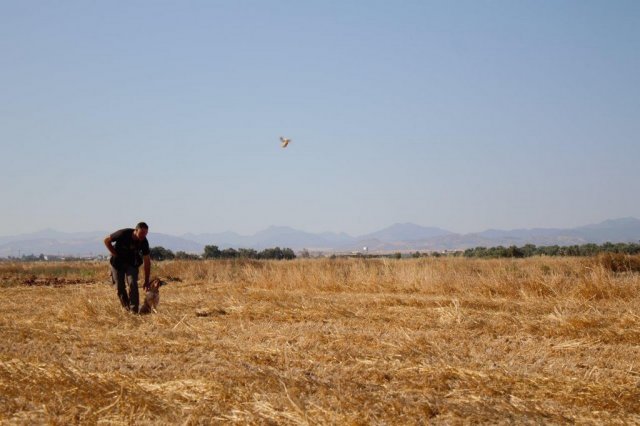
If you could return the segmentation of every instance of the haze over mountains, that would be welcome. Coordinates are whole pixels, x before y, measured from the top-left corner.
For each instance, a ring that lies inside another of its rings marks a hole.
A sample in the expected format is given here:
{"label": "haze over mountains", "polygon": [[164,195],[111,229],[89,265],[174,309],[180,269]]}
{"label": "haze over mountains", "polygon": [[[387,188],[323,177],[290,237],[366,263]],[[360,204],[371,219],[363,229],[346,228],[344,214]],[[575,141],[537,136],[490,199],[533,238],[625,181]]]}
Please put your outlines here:
{"label": "haze over mountains", "polygon": [[[160,246],[175,251],[202,253],[205,245],[216,245],[221,249],[230,247],[262,249],[272,247],[287,247],[297,250],[307,249],[311,251],[340,252],[360,251],[366,246],[369,252],[454,250],[483,246],[487,247],[532,244],[539,246],[613,242],[636,242],[640,240],[640,219],[629,217],[604,221],[600,223],[565,229],[543,228],[504,230],[491,229],[476,233],[460,234],[434,227],[426,227],[410,223],[395,224],[375,232],[355,237],[344,233],[311,233],[284,226],[272,226],[253,235],[244,236],[233,232],[174,235],[150,232],[149,237],[151,247]],[[17,256],[32,254],[83,256],[107,254],[102,242],[108,231],[68,233],[47,229],[33,233],[0,237],[0,257]]]}

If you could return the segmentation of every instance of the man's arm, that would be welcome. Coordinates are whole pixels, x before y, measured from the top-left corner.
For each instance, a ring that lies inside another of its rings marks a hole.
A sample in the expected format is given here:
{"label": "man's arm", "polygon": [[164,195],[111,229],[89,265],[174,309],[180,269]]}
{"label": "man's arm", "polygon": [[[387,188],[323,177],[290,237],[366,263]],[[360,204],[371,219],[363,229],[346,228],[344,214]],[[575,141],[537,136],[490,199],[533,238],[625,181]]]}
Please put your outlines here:
{"label": "man's arm", "polygon": [[151,264],[150,255],[143,255],[144,273],[145,277],[144,281],[144,285],[143,287],[145,290],[149,288],[150,278],[150,272]]}
{"label": "man's arm", "polygon": [[112,242],[111,235],[109,235],[104,239],[104,243],[107,248],[113,257],[117,256],[117,253],[115,249],[112,244]]}

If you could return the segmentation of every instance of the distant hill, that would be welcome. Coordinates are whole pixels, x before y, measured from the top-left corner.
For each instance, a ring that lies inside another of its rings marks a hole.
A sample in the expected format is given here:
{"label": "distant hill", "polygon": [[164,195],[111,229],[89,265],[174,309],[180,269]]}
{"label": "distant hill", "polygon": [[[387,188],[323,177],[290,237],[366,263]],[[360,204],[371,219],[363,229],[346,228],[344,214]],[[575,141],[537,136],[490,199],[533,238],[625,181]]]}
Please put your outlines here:
{"label": "distant hill", "polygon": [[281,247],[317,249],[329,249],[352,241],[353,237],[343,233],[340,234],[328,232],[317,234],[296,230],[292,228],[284,226],[272,226],[251,236],[245,236],[232,232],[215,233],[193,234],[184,234],[183,238],[198,242],[204,245],[216,245],[220,248],[227,248],[231,247],[238,248],[248,248],[261,249],[279,246]]}
{"label": "distant hill", "polygon": [[[108,232],[66,233],[48,230],[38,232],[9,237],[1,237],[0,241],[6,241],[0,244],[0,257],[4,257],[34,254],[56,255],[63,256],[86,256],[109,255],[103,241]],[[150,246],[162,246],[171,250],[200,253],[203,251],[204,245],[178,237],[159,233],[154,233],[149,236]]]}
{"label": "distant hill", "polygon": [[494,245],[523,245],[529,243],[540,245],[566,245],[592,243],[601,244],[607,242],[636,242],[640,240],[640,220],[635,218],[623,218],[619,219],[607,220],[600,223],[567,229],[540,228],[528,229],[520,229],[508,231],[491,230],[476,234],[469,234],[470,237],[475,236],[486,239]]}
{"label": "distant hill", "polygon": [[425,227],[410,223],[397,223],[379,231],[359,237],[360,240],[375,239],[386,242],[409,241],[416,241],[453,234],[453,232],[434,227]]}
{"label": "distant hill", "polygon": [[[205,245],[216,245],[221,248],[248,248],[261,249],[278,246],[300,250],[304,249],[329,252],[360,251],[366,246],[369,252],[454,250],[466,248],[534,244],[539,246],[613,242],[640,242],[640,219],[629,217],[604,221],[599,223],[566,229],[544,228],[505,230],[492,229],[476,233],[460,234],[434,227],[426,227],[410,223],[398,223],[372,233],[354,237],[344,233],[311,233],[284,226],[272,226],[253,235],[245,236],[232,232],[193,234],[178,236],[151,232],[148,238],[152,247],[159,246],[175,251],[183,251],[191,253],[202,253]],[[0,257],[34,254],[85,256],[90,255],[107,254],[102,240],[108,233],[104,231],[68,233],[47,229],[32,233],[0,237]]]}
{"label": "distant hill", "polygon": [[43,240],[55,240],[59,241],[78,240],[97,238],[106,236],[107,232],[96,231],[90,232],[77,232],[67,233],[58,231],[51,229],[45,229],[36,232],[16,235],[8,236],[0,236],[0,245],[16,241]]}
{"label": "distant hill", "polygon": [[148,238],[151,247],[161,246],[175,252],[178,251],[183,251],[189,253],[202,253],[204,250],[204,244],[186,239],[185,238],[159,233],[151,233]]}
{"label": "distant hill", "polygon": [[590,225],[574,228],[570,234],[589,242],[599,243],[603,243],[608,241],[613,242],[638,242],[640,239],[640,220],[632,217],[604,221],[598,224]]}
{"label": "distant hill", "polygon": [[[506,230],[498,230],[494,229],[476,233],[458,234],[436,228],[426,228],[411,224],[397,224],[379,231],[357,238],[356,241],[341,247],[346,250],[360,250],[366,245],[369,252],[380,251],[406,251],[419,250],[424,251],[466,249],[482,246],[486,247],[534,244],[539,246],[556,245],[570,245],[592,243],[601,244],[607,242],[640,242],[640,219],[629,218],[607,220],[600,223],[567,229],[541,228]],[[421,232],[434,233],[420,238],[416,238]]]}
{"label": "distant hill", "polygon": [[196,242],[205,245],[216,245],[221,248],[242,246],[247,237],[241,235],[234,232],[224,232],[220,233],[206,233],[198,234],[188,233],[181,236],[182,238]]}

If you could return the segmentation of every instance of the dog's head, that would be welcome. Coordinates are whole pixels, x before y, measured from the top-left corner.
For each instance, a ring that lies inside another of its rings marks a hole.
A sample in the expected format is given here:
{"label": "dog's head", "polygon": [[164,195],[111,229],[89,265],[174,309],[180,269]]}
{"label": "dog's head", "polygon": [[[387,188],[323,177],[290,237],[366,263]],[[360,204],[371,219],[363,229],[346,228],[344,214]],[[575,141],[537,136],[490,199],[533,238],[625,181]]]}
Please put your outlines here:
{"label": "dog's head", "polygon": [[166,282],[158,278],[154,278],[149,284],[149,290],[152,291],[158,291],[161,286],[166,285]]}

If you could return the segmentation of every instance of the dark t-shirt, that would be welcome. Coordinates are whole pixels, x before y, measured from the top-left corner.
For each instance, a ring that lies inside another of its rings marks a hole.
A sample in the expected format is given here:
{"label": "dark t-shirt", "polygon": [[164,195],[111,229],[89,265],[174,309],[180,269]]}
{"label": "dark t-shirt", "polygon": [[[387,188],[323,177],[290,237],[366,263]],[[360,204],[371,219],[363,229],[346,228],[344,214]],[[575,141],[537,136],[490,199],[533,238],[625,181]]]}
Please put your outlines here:
{"label": "dark t-shirt", "polygon": [[116,231],[110,235],[112,242],[115,242],[115,249],[118,255],[116,258],[116,263],[118,267],[131,266],[140,266],[142,262],[142,256],[151,254],[148,241],[146,238],[140,241],[133,238],[134,229],[127,228]]}

